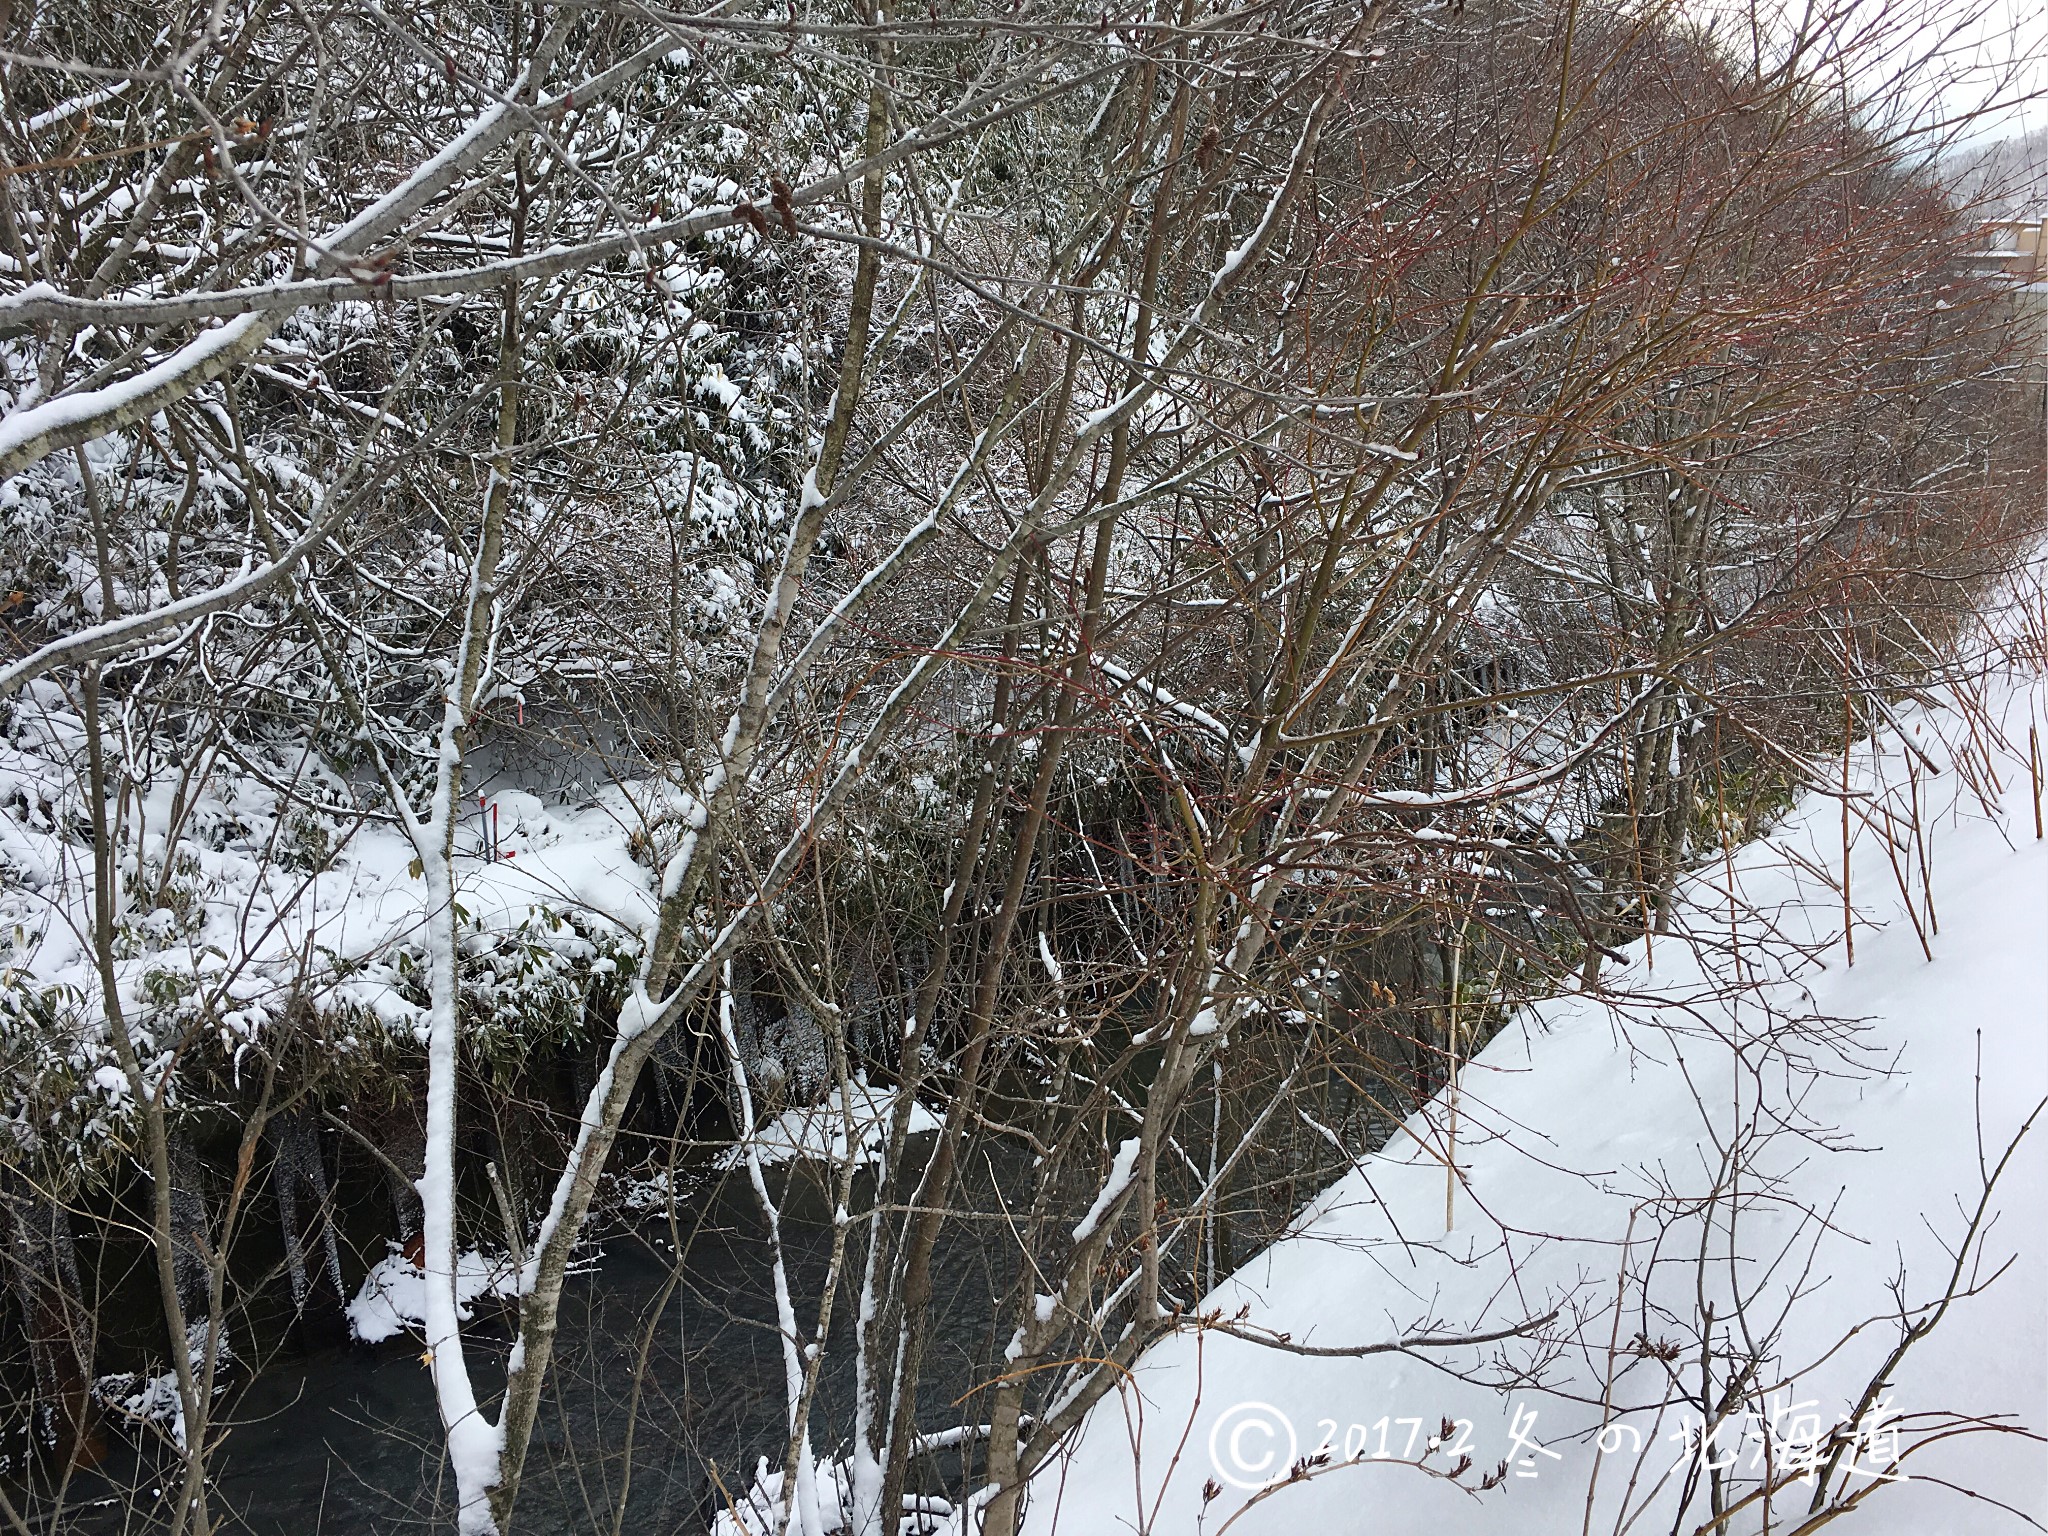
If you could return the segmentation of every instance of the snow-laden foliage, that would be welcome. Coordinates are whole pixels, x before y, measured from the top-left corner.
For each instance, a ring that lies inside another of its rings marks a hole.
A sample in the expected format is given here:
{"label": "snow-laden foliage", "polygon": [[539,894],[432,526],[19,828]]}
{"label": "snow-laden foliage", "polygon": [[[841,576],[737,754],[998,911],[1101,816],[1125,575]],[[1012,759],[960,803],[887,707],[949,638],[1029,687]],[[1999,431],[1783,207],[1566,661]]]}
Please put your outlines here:
{"label": "snow-laden foliage", "polygon": [[[614,1214],[668,1227],[678,1286],[694,1283],[685,1226],[735,1190],[760,1225],[760,1298],[783,1399],[747,1529],[886,1536],[942,1447],[975,1484],[945,1510],[1017,1536],[1029,1493],[1098,1401],[1313,1194],[1406,1124],[1532,999],[1624,987],[1630,946],[1670,944],[1684,885],[1820,784],[1868,815],[1845,778],[1854,742],[1971,666],[1971,610],[2035,537],[2041,498],[2008,292],[1972,264],[1970,223],[1873,93],[1845,116],[1839,67],[1905,39],[1846,3],[1793,37],[1627,6],[1266,3],[1240,8],[671,9],[240,0],[194,12],[52,0],[6,16],[0,259],[0,1115],[0,1195],[25,1391],[50,1467],[85,1457],[111,1410],[196,1529],[231,1523],[212,1468],[239,1394],[280,1344],[416,1334],[448,1474],[417,1506],[475,1536],[515,1519],[590,1237]],[[990,1259],[989,1346],[965,1366],[936,1339],[945,1259],[964,1222]],[[156,1338],[102,1339],[83,1301],[123,1243]],[[60,1473],[33,1489],[53,1525],[70,1493]]]}
{"label": "snow-laden foliage", "polygon": [[[111,873],[123,912],[109,944],[113,993],[153,1082],[160,1078],[167,1104],[188,1113],[238,1097],[247,1058],[314,1053],[306,1072],[362,1070],[424,1041],[424,894],[408,848],[389,831],[348,813],[345,783],[302,750],[296,762],[257,757],[254,774],[185,774],[135,786]],[[90,1162],[133,1145],[135,1103],[107,1030],[106,979],[95,960],[93,863],[81,786],[79,718],[56,688],[37,683],[14,703],[1,771],[8,792],[0,822],[7,950],[3,1045],[13,1137],[21,1148]],[[496,824],[498,858],[467,857],[458,898],[466,1030],[480,1060],[588,1039],[594,1020],[610,1013],[635,959],[648,902],[646,871],[631,859],[616,800],[548,816],[532,796],[503,795],[471,818]]]}

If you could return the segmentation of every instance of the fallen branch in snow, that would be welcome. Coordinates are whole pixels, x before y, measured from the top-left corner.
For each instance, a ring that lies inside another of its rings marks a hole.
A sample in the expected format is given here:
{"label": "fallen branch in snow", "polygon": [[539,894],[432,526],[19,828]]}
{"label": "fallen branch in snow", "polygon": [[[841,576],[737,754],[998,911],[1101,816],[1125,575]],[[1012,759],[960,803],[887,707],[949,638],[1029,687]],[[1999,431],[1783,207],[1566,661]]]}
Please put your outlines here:
{"label": "fallen branch in snow", "polygon": [[1292,1354],[1325,1358],[1360,1357],[1388,1353],[1403,1353],[1422,1348],[1451,1348],[1495,1342],[1508,1338],[1528,1336],[1557,1321],[1562,1309],[1554,1308],[1546,1313],[1497,1330],[1457,1335],[1427,1333],[1368,1344],[1348,1346],[1318,1346],[1295,1342],[1290,1333],[1266,1329],[1236,1321],[1221,1321],[1206,1317],[1195,1320],[1194,1326],[1204,1332],[1213,1332]]}

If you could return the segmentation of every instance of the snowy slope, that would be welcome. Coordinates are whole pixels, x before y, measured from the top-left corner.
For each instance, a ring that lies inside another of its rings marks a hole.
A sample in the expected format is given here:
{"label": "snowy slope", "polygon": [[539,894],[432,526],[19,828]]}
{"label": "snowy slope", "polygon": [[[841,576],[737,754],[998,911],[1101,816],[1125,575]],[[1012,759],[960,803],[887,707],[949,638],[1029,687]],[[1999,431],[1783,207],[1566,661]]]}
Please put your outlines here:
{"label": "snowy slope", "polygon": [[[343,816],[347,786],[302,753],[295,760],[265,762],[290,795],[250,773],[182,779],[174,763],[129,798],[118,870],[132,917],[117,941],[114,975],[129,1022],[151,1052],[200,1016],[219,1021],[222,1051],[235,1053],[305,1000],[337,1015],[336,1044],[360,1045],[358,1021],[408,1042],[424,1028],[423,938],[428,896],[410,844],[394,826]],[[651,873],[634,857],[629,833],[645,821],[635,795],[658,791],[610,787],[582,805],[546,807],[532,794],[500,790],[464,817],[457,839],[457,895],[469,968],[466,998],[479,1019],[516,1025],[548,986],[579,1006],[585,982],[635,951],[654,908]],[[53,1020],[28,1035],[57,1094],[79,1083],[72,1109],[90,1140],[104,1135],[128,1088],[112,1057],[90,941],[92,866],[81,780],[84,726],[59,688],[39,681],[16,699],[0,738],[0,957],[13,995],[42,997]]]}
{"label": "snowy slope", "polygon": [[[1916,788],[1931,827],[1932,961],[1925,959],[1900,887],[1928,914],[1913,839],[1901,828],[1897,869],[1869,825],[1857,831],[1850,860],[1858,915],[1853,967],[1840,943],[1841,802],[1811,795],[1768,838],[1733,855],[1734,925],[1723,872],[1702,875],[1674,935],[1607,982],[1634,995],[1626,1007],[1572,996],[1528,1011],[1469,1065],[1460,1086],[1455,1229],[1445,1234],[1444,1097],[1301,1214],[1293,1233],[1219,1288],[1202,1311],[1323,1347],[1505,1328],[1562,1308],[1540,1339],[1352,1358],[1306,1358],[1209,1328],[1179,1333],[1148,1354],[1123,1394],[1098,1406],[1071,1455],[1038,1483],[1028,1521],[1037,1536],[1119,1532],[1692,1532],[1708,1514],[1680,1404],[1653,1405],[1699,1383],[1702,1332],[1725,1345],[1738,1284],[1762,1367],[1705,1452],[1743,1477],[1815,1443],[1861,1394],[1899,1338],[1893,1280],[1910,1306],[1940,1298],[1984,1179],[1995,1164],[2048,1091],[2048,844],[2035,840],[2026,754],[2029,721],[2048,721],[2037,680],[1998,683],[1974,732],[1955,710],[1902,721],[1946,770]],[[1907,1357],[1846,1458],[1875,1469],[1943,1413],[2003,1415],[2037,1430],[2048,1425],[2047,1113],[1998,1177],[1968,1274],[1996,1281],[1956,1305]],[[1927,1445],[1832,1530],[1919,1536],[1991,1536],[2048,1520],[2048,1464],[2038,1439],[1978,1432]],[[1864,808],[1910,806],[1909,756],[1890,732],[1858,751],[1853,778]],[[1798,1482],[1733,1519],[1730,1533],[1796,1530],[1812,1491]],[[1254,1491],[1327,1442],[1334,1464],[1256,1495]],[[1451,1481],[1449,1448],[1424,1454],[1444,1418],[1475,1464]],[[1730,1146],[1750,1165],[1731,1191],[1719,1174]],[[1751,974],[1770,982],[1761,1001],[1721,986]],[[1513,1453],[1507,1476],[1488,1491],[1473,1487]]]}

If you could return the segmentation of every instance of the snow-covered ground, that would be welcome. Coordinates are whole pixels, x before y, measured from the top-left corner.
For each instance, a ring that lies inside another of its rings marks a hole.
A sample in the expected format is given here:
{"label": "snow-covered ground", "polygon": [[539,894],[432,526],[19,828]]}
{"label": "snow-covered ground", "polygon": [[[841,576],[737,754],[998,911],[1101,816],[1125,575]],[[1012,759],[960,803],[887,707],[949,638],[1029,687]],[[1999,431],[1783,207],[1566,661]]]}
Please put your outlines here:
{"label": "snow-covered ground", "polygon": [[[1097,1407],[1072,1452],[1036,1485],[1027,1524],[1038,1536],[1128,1532],[1692,1533],[1708,1516],[1697,1408],[1704,1334],[1719,1378],[1732,1355],[1759,1359],[1703,1452],[1746,1494],[1767,1465],[1790,1471],[1848,1416],[1835,1487],[1854,1494],[1954,1414],[1986,1422],[1916,1450],[1835,1529],[1906,1536],[1992,1536],[2048,1523],[2048,1456],[2040,1439],[2007,1431],[2048,1427],[2048,1113],[2014,1146],[2048,1091],[2048,844],[2036,840],[2027,749],[2030,722],[2048,722],[2048,695],[2032,677],[1997,683],[1975,723],[1952,709],[1900,720],[1943,772],[1912,771],[1897,730],[1859,748],[1852,769],[1861,809],[1923,807],[1929,867],[1901,819],[1893,849],[1867,824],[1853,838],[1854,960],[1841,945],[1842,803],[1809,794],[1773,832],[1693,883],[1678,926],[1603,980],[1627,1002],[1569,997],[1526,1011],[1467,1066],[1458,1085],[1452,1229],[1446,1232],[1448,1094],[1301,1213],[1291,1232],[1201,1304],[1214,1326],[1177,1333],[1146,1356],[1123,1392]],[[1309,1357],[1222,1331],[1227,1325],[1322,1349],[1506,1328],[1560,1311],[1537,1333],[1481,1345],[1346,1357]],[[1737,1514],[1729,1533],[1798,1530],[1813,1490],[1796,1480]],[[1855,1414],[1909,1321],[1947,1291],[1961,1249],[1963,1295]],[[2007,1151],[1973,1244],[1962,1247],[1987,1180]],[[1429,1449],[1448,1419],[1452,1444]]]}
{"label": "snow-covered ground", "polygon": [[[822,1102],[793,1106],[757,1128],[752,1143],[762,1164],[780,1164],[796,1161],[819,1161],[838,1166],[847,1159],[850,1127],[856,1160],[864,1164],[875,1161],[887,1136],[895,1100],[891,1089],[871,1086],[863,1072],[852,1079],[846,1096],[835,1086]],[[912,1105],[909,1132],[914,1136],[939,1129],[939,1117],[921,1102]],[[748,1145],[743,1143],[719,1153],[716,1165],[724,1170],[739,1167],[747,1159]]]}
{"label": "snow-covered ground", "polygon": [[[148,1053],[201,1015],[218,1024],[220,1050],[235,1057],[305,1000],[331,1015],[334,1049],[370,1049],[375,1032],[408,1044],[425,1031],[424,937],[428,894],[411,846],[395,827],[316,812],[251,773],[184,780],[171,764],[129,799],[119,870],[136,917],[117,935],[114,975],[128,1019]],[[465,999],[482,1027],[527,1028],[546,994],[565,1018],[579,1014],[590,978],[610,976],[633,955],[653,910],[652,876],[629,842],[645,817],[633,794],[660,790],[610,787],[579,806],[551,806],[515,789],[491,793],[466,812],[457,834],[456,893],[468,966]],[[108,1038],[91,944],[92,855],[77,831],[87,822],[81,787],[84,727],[61,690],[37,682],[18,698],[0,740],[0,950],[13,1007],[38,997],[53,1019],[30,1036],[52,1092],[74,1092],[72,1111],[86,1140],[113,1133],[106,1124],[128,1091]],[[265,764],[302,799],[347,804],[344,785],[307,757]],[[177,839],[167,872],[167,831]]]}
{"label": "snow-covered ground", "polygon": [[[417,1263],[396,1250],[372,1267],[355,1297],[347,1304],[346,1315],[352,1337],[367,1343],[378,1343],[421,1325],[426,1316],[426,1277]],[[518,1295],[517,1268],[508,1254],[470,1249],[459,1254],[453,1285],[459,1317],[467,1321],[478,1298],[513,1299]]]}

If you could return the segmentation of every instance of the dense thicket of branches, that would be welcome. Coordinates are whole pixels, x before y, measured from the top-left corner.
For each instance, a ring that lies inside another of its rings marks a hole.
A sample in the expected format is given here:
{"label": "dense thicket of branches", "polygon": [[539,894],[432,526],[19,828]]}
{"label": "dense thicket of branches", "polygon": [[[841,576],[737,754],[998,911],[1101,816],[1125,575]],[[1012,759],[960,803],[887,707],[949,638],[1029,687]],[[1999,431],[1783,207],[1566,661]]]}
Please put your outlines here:
{"label": "dense thicket of branches", "polygon": [[[268,1349],[265,1294],[332,1311],[351,1287],[330,1217],[333,1159],[393,1185],[389,1234],[416,1274],[451,1480],[441,1513],[478,1532],[513,1523],[572,1260],[620,1165],[691,1165],[736,1141],[773,1233],[780,1200],[752,1128],[789,1104],[820,1103],[858,1154],[804,1164],[836,1212],[819,1283],[798,1288],[771,1243],[789,1431],[764,1494],[788,1530],[893,1531],[932,1433],[975,1424],[973,1518],[1009,1536],[1030,1479],[1098,1397],[1333,1172],[1446,1083],[1518,1000],[1598,979],[1616,945],[1665,928],[1680,875],[1753,831],[1902,696],[1948,674],[1970,605],[2036,531],[2042,469],[2002,289],[1968,271],[1971,228],[1875,99],[1848,105],[1841,64],[1877,46],[1853,10],[1717,33],[1672,7],[1424,4],[870,9],[449,4],[57,4],[2,19],[0,555],[7,597],[2,1192],[40,1460],[10,1470],[0,1521],[58,1520],[107,1434],[152,1436],[182,1495],[133,1518],[201,1532],[232,1522],[206,1483],[232,1404],[231,1349]],[[927,1421],[935,1263],[969,1178],[1002,1207],[1003,1347],[948,1424]],[[92,1285],[116,1286],[114,1252],[135,1262],[166,1328],[154,1387],[96,1405]],[[448,1278],[479,1244],[509,1252],[517,1312],[500,1396],[501,1332],[466,1320]],[[843,1421],[819,1388],[830,1357],[853,1376]],[[613,858],[543,857],[600,827]],[[508,861],[481,788],[527,840]]]}

